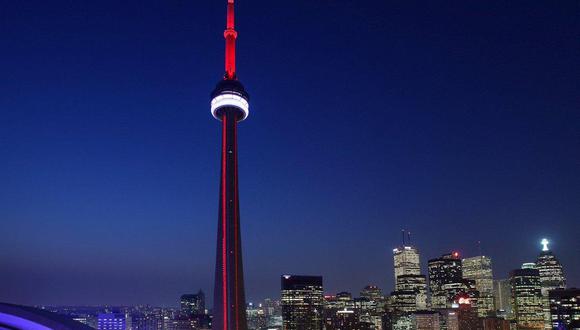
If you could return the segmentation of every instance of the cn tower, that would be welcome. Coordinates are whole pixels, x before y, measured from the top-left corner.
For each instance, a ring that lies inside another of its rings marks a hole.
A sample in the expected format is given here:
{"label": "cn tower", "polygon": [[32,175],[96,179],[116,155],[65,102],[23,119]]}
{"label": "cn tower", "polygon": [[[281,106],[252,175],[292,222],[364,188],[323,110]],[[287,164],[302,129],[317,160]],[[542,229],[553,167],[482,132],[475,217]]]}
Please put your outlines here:
{"label": "cn tower", "polygon": [[211,111],[213,116],[221,121],[222,129],[220,191],[219,204],[214,296],[213,321],[212,328],[220,330],[247,330],[243,273],[239,209],[238,186],[237,151],[237,123],[247,118],[249,111],[249,96],[236,75],[236,59],[235,50],[237,35],[235,28],[234,0],[228,0],[226,29],[224,33],[225,41],[225,73],[223,79],[219,81],[211,96]]}

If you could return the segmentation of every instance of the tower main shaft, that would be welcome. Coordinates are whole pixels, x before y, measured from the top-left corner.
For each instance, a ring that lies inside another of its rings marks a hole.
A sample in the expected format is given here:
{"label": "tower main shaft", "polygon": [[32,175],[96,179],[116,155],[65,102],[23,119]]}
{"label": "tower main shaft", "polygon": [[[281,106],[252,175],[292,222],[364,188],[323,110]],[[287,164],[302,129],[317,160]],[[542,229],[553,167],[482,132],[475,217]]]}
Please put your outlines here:
{"label": "tower main shaft", "polygon": [[217,244],[214,302],[214,311],[213,328],[221,330],[247,330],[241,241],[238,189],[237,150],[237,122],[239,114],[231,109],[226,109],[222,115],[222,137],[221,160],[221,170]]}

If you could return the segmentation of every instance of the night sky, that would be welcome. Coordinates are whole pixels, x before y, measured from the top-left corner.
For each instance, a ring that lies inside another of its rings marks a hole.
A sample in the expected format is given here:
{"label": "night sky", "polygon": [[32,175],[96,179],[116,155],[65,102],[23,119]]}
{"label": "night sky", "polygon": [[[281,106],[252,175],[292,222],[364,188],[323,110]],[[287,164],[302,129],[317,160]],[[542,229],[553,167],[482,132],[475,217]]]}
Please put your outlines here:
{"label": "night sky", "polygon": [[[365,284],[377,284],[387,293],[393,288],[392,249],[401,243],[400,229],[410,229],[425,268],[427,260],[456,249],[466,256],[477,255],[477,240],[484,254],[492,257],[495,278],[506,278],[509,271],[536,259],[543,236],[549,238],[572,286],[580,286],[580,59],[578,7],[577,1],[464,1],[304,0],[287,1],[237,0],[238,74],[251,96],[251,116],[239,126],[240,199],[247,301],[279,296],[279,276],[284,273],[323,275],[326,293],[349,290],[356,295]],[[131,304],[176,305],[180,294],[202,289],[212,297],[218,204],[220,125],[210,114],[209,94],[222,75],[226,0],[54,1],[1,1],[0,11],[0,301],[27,304]]]}

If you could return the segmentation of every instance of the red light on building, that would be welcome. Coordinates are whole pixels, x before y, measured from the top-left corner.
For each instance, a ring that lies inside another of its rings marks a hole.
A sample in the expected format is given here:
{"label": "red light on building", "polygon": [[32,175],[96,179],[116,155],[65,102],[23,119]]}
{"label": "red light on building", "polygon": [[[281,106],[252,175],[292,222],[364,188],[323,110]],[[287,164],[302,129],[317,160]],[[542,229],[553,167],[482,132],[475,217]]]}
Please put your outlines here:
{"label": "red light on building", "polygon": [[470,298],[460,297],[458,300],[458,304],[461,305],[471,305],[471,300]]}

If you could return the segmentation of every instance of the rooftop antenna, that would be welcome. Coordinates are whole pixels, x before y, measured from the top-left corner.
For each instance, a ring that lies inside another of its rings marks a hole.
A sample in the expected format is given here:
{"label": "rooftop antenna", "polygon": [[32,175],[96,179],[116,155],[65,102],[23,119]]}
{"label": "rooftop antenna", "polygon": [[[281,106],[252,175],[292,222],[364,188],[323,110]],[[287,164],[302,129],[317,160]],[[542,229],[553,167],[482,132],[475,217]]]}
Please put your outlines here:
{"label": "rooftop antenna", "polygon": [[480,270],[483,271],[483,260],[484,258],[482,252],[481,246],[481,242],[479,239],[477,242],[478,247],[478,251],[480,260]]}
{"label": "rooftop antenna", "polygon": [[407,232],[408,240],[408,244],[411,245],[411,232],[409,231]]}
{"label": "rooftop antenna", "polygon": [[404,248],[405,244],[405,229],[403,229],[401,230],[402,234],[402,245]]}

